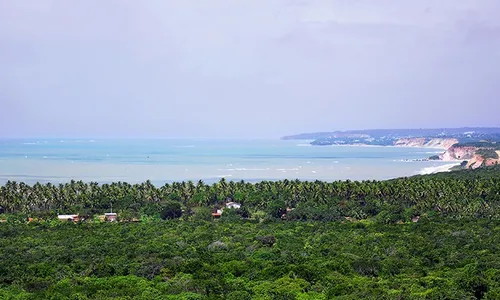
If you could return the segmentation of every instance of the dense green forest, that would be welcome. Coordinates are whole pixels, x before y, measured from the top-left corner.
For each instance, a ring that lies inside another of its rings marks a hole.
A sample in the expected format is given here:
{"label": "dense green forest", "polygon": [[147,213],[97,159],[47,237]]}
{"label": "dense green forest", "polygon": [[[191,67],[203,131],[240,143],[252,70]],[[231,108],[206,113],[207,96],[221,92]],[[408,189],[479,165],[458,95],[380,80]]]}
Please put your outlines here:
{"label": "dense green forest", "polygon": [[[0,188],[0,205],[2,209],[0,228],[0,299],[360,299],[500,299],[500,166],[381,181],[304,182],[299,180],[255,183],[220,181],[214,184],[183,182],[156,187],[148,182],[135,185],[124,183],[105,184],[74,182],[58,185],[27,184],[10,182]],[[111,204],[122,221],[140,218],[141,222],[98,222],[92,216],[111,210]],[[77,223],[59,222],[55,217],[57,213],[79,213],[88,217],[87,221]],[[220,219],[212,219],[211,210],[223,206],[228,200],[242,203],[241,209],[225,209]],[[37,218],[28,224],[27,217]]]}
{"label": "dense green forest", "polygon": [[196,220],[188,222],[177,220],[134,223],[30,224],[0,224],[0,299],[291,299],[424,299],[500,299],[500,221],[484,219],[433,219],[421,218],[418,223],[387,225],[368,221],[354,222],[283,221],[265,222],[233,220],[223,218],[217,221]]}

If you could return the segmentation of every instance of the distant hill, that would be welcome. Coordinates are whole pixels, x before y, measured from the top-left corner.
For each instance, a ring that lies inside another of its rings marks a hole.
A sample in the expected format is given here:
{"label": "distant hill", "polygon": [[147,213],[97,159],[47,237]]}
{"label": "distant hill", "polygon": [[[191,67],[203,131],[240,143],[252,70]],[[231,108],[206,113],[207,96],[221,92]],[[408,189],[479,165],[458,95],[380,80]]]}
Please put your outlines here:
{"label": "distant hill", "polygon": [[421,137],[455,137],[459,136],[465,138],[470,135],[479,136],[486,138],[494,136],[500,136],[500,127],[464,127],[462,128],[446,128],[424,129],[379,129],[357,130],[323,132],[309,133],[304,133],[282,137],[283,140],[313,140],[333,138],[398,138]]}

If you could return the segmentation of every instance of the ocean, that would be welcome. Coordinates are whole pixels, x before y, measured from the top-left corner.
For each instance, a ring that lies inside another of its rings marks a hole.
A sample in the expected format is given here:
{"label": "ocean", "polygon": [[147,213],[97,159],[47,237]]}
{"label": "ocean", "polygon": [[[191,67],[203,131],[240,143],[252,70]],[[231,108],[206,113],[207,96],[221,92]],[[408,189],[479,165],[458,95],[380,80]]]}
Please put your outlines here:
{"label": "ocean", "polygon": [[95,181],[101,183],[121,181],[135,183],[149,180],[156,185],[162,185],[166,182],[203,180],[208,183],[216,182],[222,178],[235,181],[243,180],[252,182],[264,180],[296,179],[333,181],[338,180],[380,180],[413,175],[443,168],[444,162],[415,161],[444,151],[439,149],[418,148],[353,146],[310,146],[307,141],[183,139],[125,140],[75,139],[18,140],[0,140],[0,185],[9,180],[22,181],[29,184],[40,182],[64,183],[72,180]]}

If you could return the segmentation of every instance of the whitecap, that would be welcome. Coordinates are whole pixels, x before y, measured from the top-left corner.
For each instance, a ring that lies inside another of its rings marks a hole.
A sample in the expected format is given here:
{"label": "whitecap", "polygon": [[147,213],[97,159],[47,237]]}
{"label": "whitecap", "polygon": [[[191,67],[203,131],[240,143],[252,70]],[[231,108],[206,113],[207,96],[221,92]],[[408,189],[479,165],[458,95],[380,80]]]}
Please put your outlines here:
{"label": "whitecap", "polygon": [[413,154],[413,153],[418,154],[434,154],[443,153],[443,151],[418,151],[416,152],[409,152]]}

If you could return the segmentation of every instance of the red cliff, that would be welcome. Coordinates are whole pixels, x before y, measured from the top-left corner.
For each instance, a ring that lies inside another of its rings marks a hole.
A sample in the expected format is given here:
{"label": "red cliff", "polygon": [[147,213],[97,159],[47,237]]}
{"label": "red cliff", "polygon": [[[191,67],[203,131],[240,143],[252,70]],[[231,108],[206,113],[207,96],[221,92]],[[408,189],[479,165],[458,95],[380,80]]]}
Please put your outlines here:
{"label": "red cliff", "polygon": [[456,145],[458,146],[452,146],[445,152],[439,156],[441,160],[447,161],[464,160],[469,160],[473,158],[478,148],[474,146],[462,146]]}

